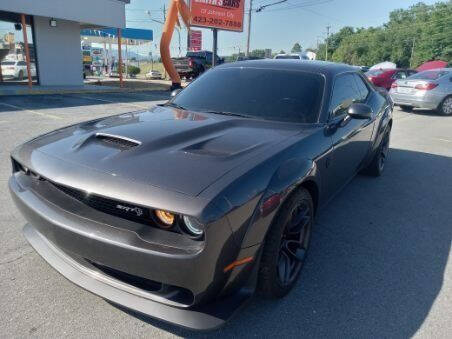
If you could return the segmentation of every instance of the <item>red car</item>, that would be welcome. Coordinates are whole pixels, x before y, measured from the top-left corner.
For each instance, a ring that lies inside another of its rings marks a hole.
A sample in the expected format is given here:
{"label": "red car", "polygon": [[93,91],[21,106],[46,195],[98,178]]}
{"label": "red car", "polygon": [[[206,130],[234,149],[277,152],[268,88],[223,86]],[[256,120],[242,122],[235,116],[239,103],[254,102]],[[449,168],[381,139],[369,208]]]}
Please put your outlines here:
{"label": "red car", "polygon": [[374,69],[364,73],[367,77],[375,86],[384,88],[390,90],[392,83],[399,79],[404,79],[416,73],[416,70],[406,69]]}

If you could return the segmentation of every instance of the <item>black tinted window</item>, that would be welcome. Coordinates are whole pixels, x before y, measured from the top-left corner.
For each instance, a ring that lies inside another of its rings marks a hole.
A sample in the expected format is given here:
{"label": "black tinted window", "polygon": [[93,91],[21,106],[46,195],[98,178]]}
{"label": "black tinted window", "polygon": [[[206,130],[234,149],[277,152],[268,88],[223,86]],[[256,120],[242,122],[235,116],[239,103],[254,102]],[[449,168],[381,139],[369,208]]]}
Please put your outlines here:
{"label": "black tinted window", "polygon": [[355,73],[354,78],[356,82],[357,88],[360,94],[360,101],[364,101],[367,97],[369,93],[369,91],[367,87],[360,76],[356,74]]}
{"label": "black tinted window", "polygon": [[20,66],[26,66],[26,63],[23,61],[19,61],[18,64]]}
{"label": "black tinted window", "polygon": [[340,115],[345,113],[346,109],[354,102],[360,102],[361,95],[356,86],[356,84],[352,74],[345,74],[337,77],[334,84],[333,93],[331,101],[330,108],[331,112],[336,116]]}
{"label": "black tinted window", "polygon": [[323,77],[317,74],[295,71],[249,68],[218,68],[207,72],[180,93],[172,102],[189,110],[206,112],[211,111],[241,114],[251,117],[272,120],[291,122],[310,123],[317,122],[324,85]]}

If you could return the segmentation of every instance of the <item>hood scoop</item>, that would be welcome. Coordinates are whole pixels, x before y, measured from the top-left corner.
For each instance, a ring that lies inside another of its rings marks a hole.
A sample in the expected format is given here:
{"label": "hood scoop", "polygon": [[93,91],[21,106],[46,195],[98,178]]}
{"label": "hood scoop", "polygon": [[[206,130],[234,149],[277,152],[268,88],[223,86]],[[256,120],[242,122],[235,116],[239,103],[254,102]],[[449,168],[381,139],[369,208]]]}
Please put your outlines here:
{"label": "hood scoop", "polygon": [[96,133],[95,135],[95,139],[101,142],[122,150],[125,150],[141,145],[141,142],[127,137],[109,134],[103,133]]}

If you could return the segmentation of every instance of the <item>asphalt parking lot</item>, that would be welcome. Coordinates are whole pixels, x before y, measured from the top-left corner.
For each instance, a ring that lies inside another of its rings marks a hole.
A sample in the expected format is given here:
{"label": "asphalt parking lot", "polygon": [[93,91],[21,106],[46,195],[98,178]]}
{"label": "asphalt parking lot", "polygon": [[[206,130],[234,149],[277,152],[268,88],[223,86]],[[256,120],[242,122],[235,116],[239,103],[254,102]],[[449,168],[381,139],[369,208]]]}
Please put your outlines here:
{"label": "asphalt parking lot", "polygon": [[18,212],[9,195],[7,185],[10,170],[9,153],[15,146],[32,137],[65,125],[113,114],[145,109],[168,97],[165,92],[143,92],[139,93],[34,96],[28,97],[0,97],[0,337],[209,337],[216,335],[227,337],[385,338],[450,338],[452,331],[452,259],[450,250],[452,237],[452,118],[416,111],[410,114],[395,110],[390,155],[385,173],[379,179],[357,176],[318,216],[308,259],[298,285],[287,298],[279,301],[255,300],[225,327],[213,333],[196,333],[184,330],[120,309],[70,283],[40,258],[27,243],[20,232],[25,221]]}

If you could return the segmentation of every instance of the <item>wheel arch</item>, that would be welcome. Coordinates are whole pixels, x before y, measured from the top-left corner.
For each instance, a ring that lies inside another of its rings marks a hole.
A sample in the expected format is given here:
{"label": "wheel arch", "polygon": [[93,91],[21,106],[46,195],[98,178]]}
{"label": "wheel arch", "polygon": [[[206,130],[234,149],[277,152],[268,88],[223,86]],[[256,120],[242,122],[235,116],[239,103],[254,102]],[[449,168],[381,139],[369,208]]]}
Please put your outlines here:
{"label": "wheel arch", "polygon": [[[318,209],[320,198],[320,174],[314,161],[307,159],[292,159],[285,162],[275,173],[257,205],[241,242],[241,248],[252,246],[263,242],[267,233],[279,211],[289,197],[301,188],[306,189],[310,194],[313,200],[315,213]],[[272,211],[265,211],[264,207],[266,203],[273,199],[278,203],[271,206]]]}

